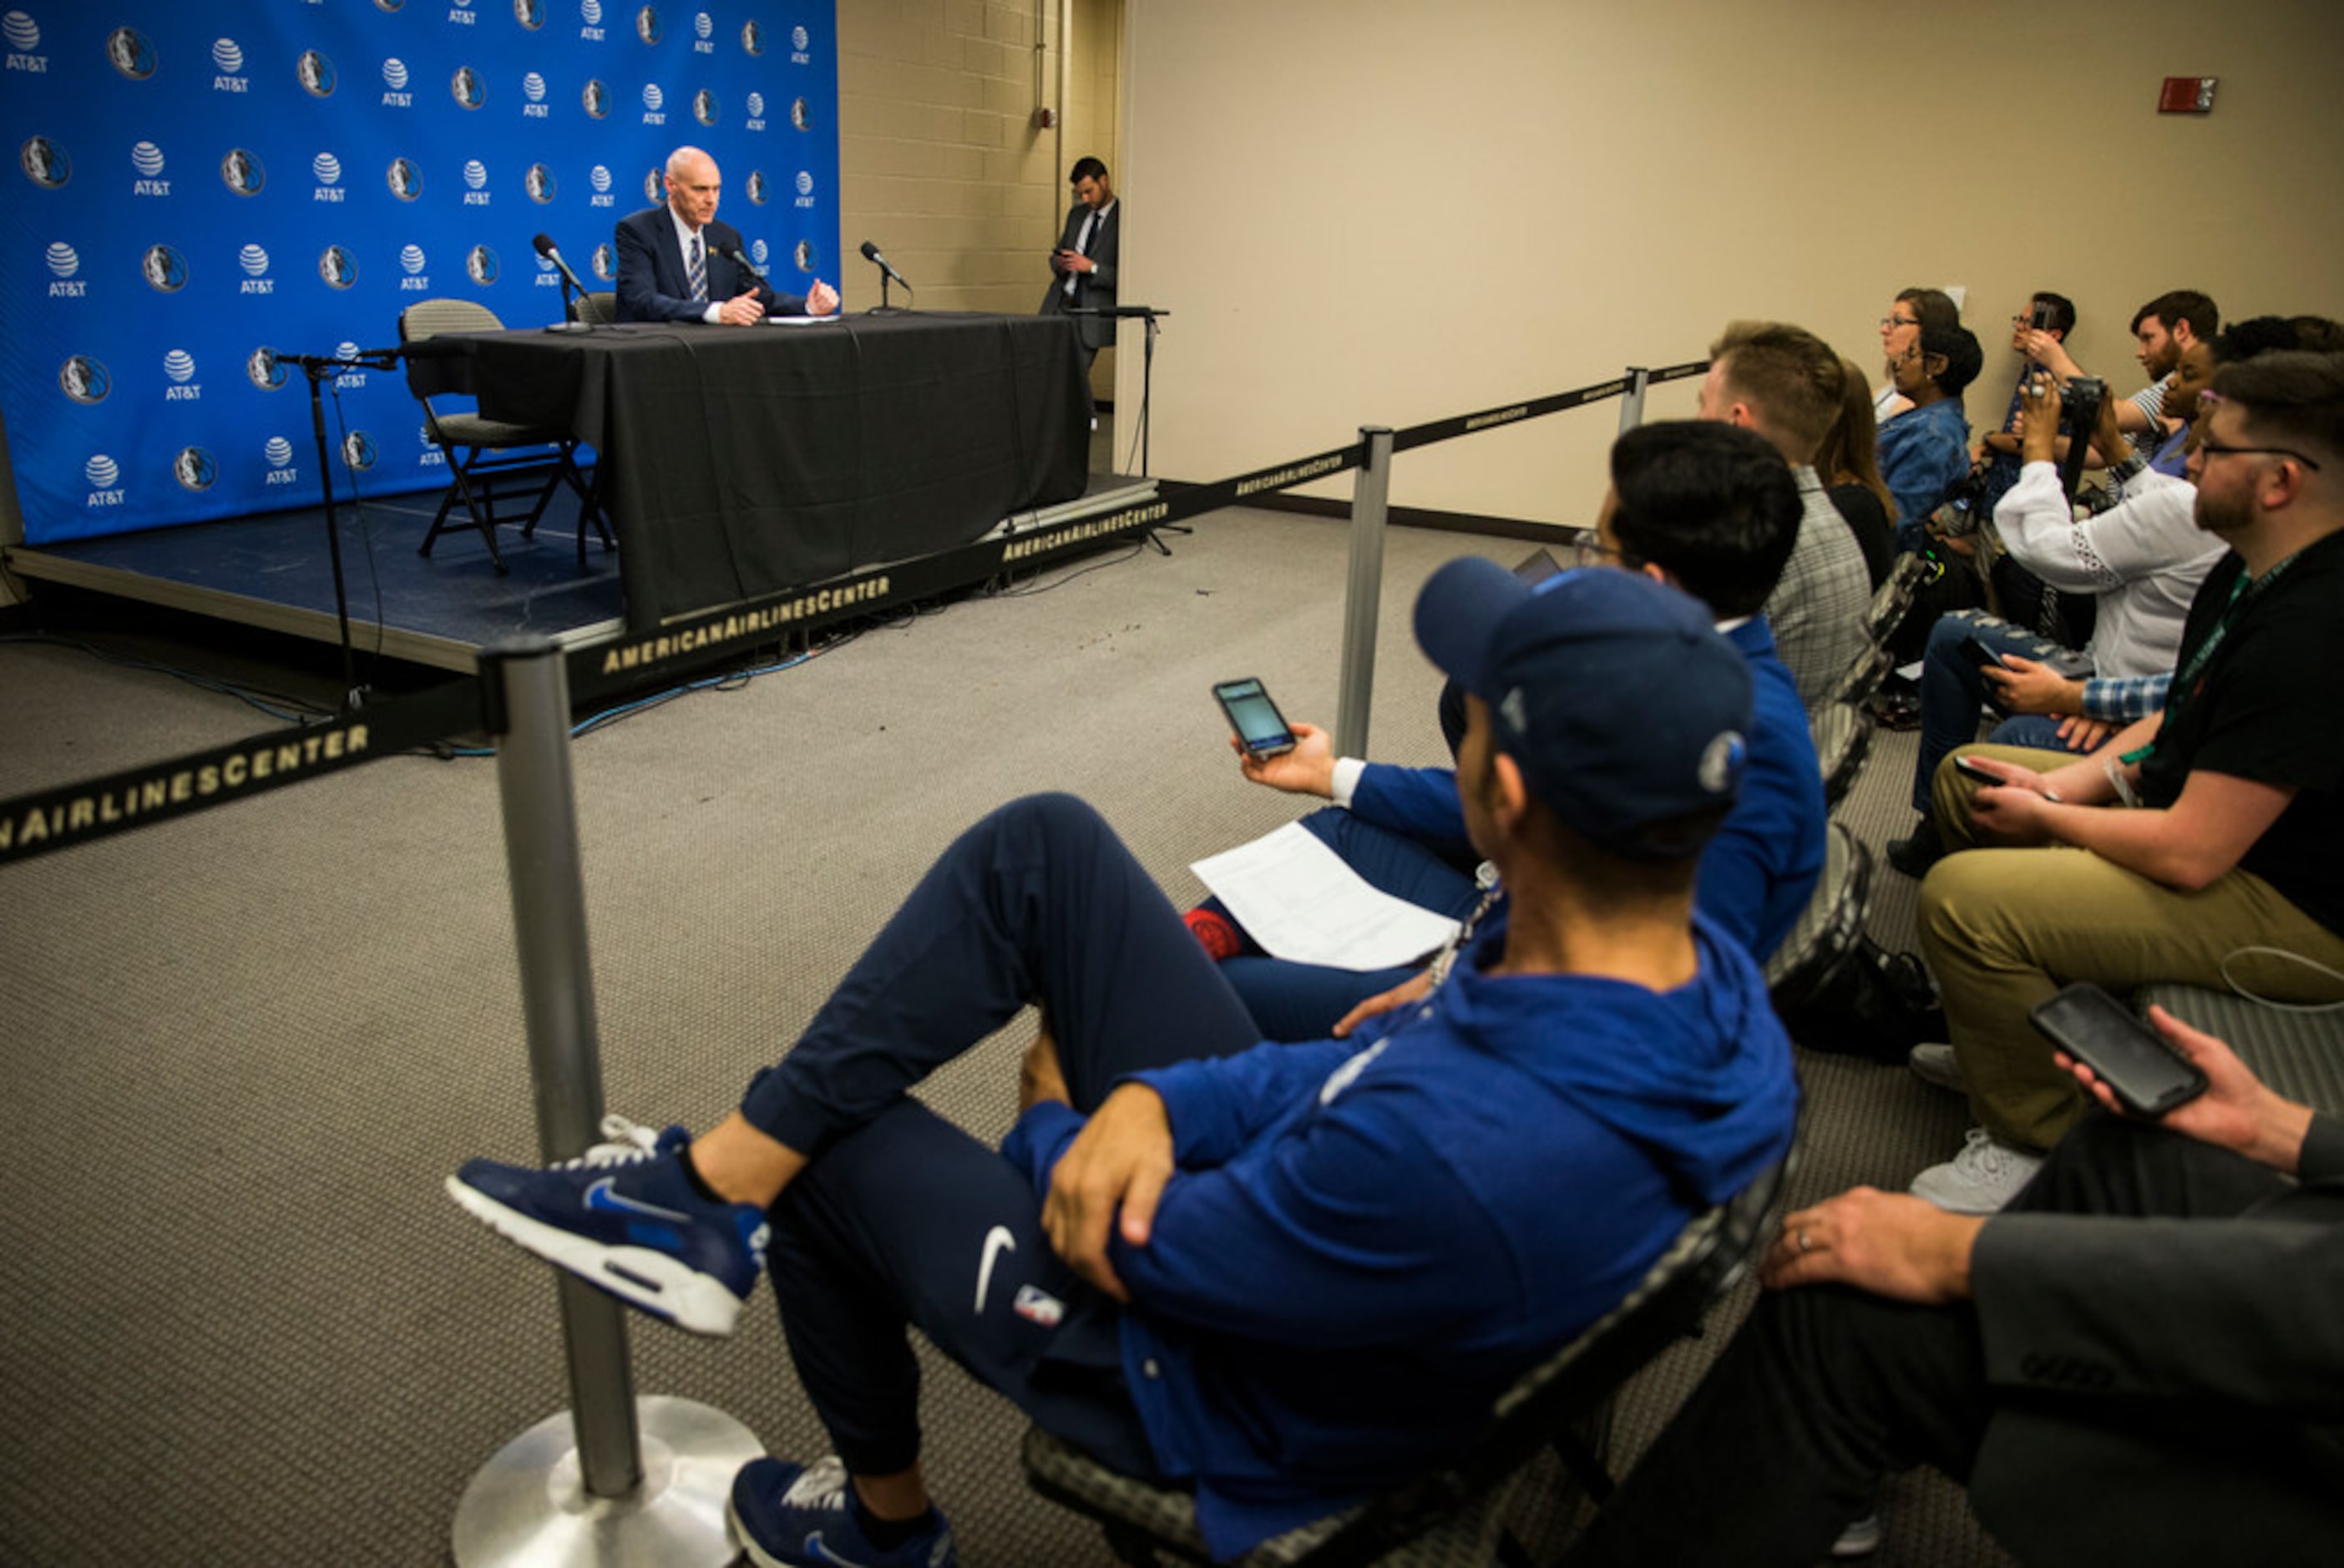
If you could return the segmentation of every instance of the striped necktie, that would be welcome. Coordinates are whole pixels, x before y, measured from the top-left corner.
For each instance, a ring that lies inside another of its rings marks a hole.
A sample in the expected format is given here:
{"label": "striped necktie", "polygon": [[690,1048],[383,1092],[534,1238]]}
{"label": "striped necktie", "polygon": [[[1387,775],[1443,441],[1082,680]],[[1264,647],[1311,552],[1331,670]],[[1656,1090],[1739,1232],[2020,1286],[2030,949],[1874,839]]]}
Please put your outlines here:
{"label": "striped necktie", "polygon": [[692,298],[696,302],[705,302],[709,298],[702,235],[694,234],[692,239],[689,259],[689,271]]}

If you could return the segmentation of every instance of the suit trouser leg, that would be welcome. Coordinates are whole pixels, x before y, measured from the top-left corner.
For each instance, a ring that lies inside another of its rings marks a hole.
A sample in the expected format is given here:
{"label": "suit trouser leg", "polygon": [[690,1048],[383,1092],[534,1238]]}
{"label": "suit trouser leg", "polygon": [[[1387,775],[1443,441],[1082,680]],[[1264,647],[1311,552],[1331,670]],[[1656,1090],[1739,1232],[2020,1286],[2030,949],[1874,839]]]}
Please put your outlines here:
{"label": "suit trouser leg", "polygon": [[[1986,849],[1952,854],[1931,869],[1921,888],[1919,924],[1922,950],[1939,986],[1950,1035],[1979,1124],[2007,1142],[2036,1149],[2051,1148],[2072,1127],[2086,1103],[2072,1078],[2052,1062],[2052,1046],[2028,1022],[2028,1011],[2068,982],[2093,981],[2118,994],[2157,981],[2222,986],[2222,961],[2240,947],[2259,945],[2287,949],[2332,967],[2344,967],[2344,940],[2310,919],[2258,876],[2236,870],[2194,894],[2177,891],[2089,853],[2070,848]],[[1975,843],[1966,825],[1968,788],[1948,764],[1938,772],[1936,806],[1950,843]],[[2274,965],[2257,972],[2258,986],[2286,1001],[2314,999],[2324,993],[2321,978],[2307,967]],[[1985,747],[1978,752],[2036,767],[2053,754]]]}

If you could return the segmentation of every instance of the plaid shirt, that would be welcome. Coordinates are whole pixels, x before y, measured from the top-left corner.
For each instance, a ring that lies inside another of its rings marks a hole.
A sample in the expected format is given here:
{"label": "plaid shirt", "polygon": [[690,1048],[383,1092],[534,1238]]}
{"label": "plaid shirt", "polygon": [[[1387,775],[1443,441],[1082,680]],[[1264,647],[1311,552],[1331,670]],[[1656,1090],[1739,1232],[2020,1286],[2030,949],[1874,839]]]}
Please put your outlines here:
{"label": "plaid shirt", "polygon": [[2170,670],[2149,675],[2128,677],[2094,677],[2084,682],[2081,706],[2085,717],[2106,722],[2128,723],[2163,709],[2173,673]]}

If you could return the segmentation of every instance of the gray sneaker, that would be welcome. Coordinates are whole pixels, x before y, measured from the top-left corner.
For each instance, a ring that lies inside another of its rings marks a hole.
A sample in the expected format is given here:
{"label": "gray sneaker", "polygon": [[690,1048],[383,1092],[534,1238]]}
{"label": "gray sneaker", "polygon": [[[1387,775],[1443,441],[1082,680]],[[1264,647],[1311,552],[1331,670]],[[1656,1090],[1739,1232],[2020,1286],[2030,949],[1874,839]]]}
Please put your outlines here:
{"label": "gray sneaker", "polygon": [[1829,1551],[1830,1557],[1837,1561],[1866,1556],[1878,1550],[1883,1542],[1883,1529],[1880,1514],[1876,1511],[1849,1523],[1834,1541]]}
{"label": "gray sneaker", "polygon": [[2024,1187],[2044,1162],[2044,1158],[2004,1142],[1982,1128],[1973,1128],[1966,1132],[1965,1148],[1950,1161],[1922,1171],[1911,1183],[1910,1191],[1950,1213],[1989,1214],[1998,1211]]}
{"label": "gray sneaker", "polygon": [[1913,1047],[1908,1055],[1908,1066],[1918,1077],[1930,1085],[1956,1093],[1966,1094],[1966,1083],[1958,1057],[1950,1045],[1943,1043],[1925,1043]]}

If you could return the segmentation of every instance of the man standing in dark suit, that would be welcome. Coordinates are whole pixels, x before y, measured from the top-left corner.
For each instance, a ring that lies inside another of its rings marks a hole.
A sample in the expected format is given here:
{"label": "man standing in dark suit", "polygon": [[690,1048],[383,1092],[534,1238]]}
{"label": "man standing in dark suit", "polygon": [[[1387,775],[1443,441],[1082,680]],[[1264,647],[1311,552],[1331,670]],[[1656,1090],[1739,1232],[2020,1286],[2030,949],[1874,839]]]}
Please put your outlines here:
{"label": "man standing in dark suit", "polygon": [[836,291],[817,278],[806,298],[774,291],[746,266],[740,232],[714,218],[721,191],[721,176],[713,158],[697,147],[682,147],[672,153],[664,170],[666,202],[623,218],[616,227],[618,321],[702,321],[712,324],[753,324],[772,316],[828,315],[839,308]]}
{"label": "man standing in dark suit", "polygon": [[[1049,259],[1055,278],[1039,308],[1042,314],[1054,314],[1070,308],[1111,309],[1116,304],[1121,207],[1110,185],[1107,168],[1097,157],[1086,156],[1074,165],[1069,177],[1077,200],[1066,217],[1060,242]],[[1077,317],[1077,334],[1090,357],[1116,340],[1116,319],[1111,317]]]}

